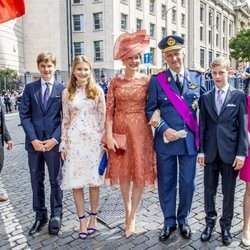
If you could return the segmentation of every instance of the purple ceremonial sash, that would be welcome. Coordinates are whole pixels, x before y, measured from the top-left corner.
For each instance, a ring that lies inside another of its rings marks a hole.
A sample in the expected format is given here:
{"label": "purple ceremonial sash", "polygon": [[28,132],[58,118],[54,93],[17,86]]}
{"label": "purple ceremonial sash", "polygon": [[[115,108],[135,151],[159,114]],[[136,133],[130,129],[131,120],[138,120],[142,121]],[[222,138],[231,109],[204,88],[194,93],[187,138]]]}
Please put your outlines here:
{"label": "purple ceremonial sash", "polygon": [[188,126],[195,134],[195,144],[198,151],[199,147],[199,141],[200,143],[199,136],[199,128],[197,120],[194,116],[188,105],[187,105],[185,101],[181,96],[171,89],[171,84],[167,81],[166,76],[166,72],[160,72],[156,77],[163,90],[170,101],[179,114]]}

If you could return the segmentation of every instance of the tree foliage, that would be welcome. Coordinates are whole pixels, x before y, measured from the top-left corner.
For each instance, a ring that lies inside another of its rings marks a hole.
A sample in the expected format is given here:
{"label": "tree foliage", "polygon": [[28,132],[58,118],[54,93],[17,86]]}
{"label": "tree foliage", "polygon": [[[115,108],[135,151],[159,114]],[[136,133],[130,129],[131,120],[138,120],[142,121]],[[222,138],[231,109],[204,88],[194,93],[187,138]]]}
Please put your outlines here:
{"label": "tree foliage", "polygon": [[14,88],[15,84],[18,80],[18,74],[17,70],[15,70],[9,67],[2,66],[1,68],[0,66],[0,89],[3,90],[9,89],[10,90]]}
{"label": "tree foliage", "polygon": [[229,42],[230,54],[231,57],[239,61],[250,61],[250,29],[244,29],[237,33],[235,37],[231,38]]}

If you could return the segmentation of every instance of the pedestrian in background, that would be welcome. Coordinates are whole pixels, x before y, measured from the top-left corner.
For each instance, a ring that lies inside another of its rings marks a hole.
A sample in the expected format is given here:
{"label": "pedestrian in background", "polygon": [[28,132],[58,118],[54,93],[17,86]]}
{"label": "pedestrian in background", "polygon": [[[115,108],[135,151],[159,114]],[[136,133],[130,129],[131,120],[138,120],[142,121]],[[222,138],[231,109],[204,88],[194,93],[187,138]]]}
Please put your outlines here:
{"label": "pedestrian in background", "polygon": [[[1,140],[0,145],[0,174],[1,172],[3,167],[4,159],[4,141],[7,145],[7,149],[10,150],[13,148],[13,143],[11,139],[11,137],[8,131],[5,121],[5,117],[2,103],[0,103],[0,136]],[[2,194],[0,194],[0,202],[3,202],[8,200],[8,197],[7,197]]]}
{"label": "pedestrian in background", "polygon": [[[102,179],[99,174],[98,169],[103,153],[104,153],[101,139],[104,133],[105,125],[105,100],[103,91],[95,82],[92,73],[92,66],[90,60],[85,56],[77,56],[74,60],[69,82],[67,87],[63,93],[63,110],[62,133],[60,148],[62,158],[64,161],[62,187],[63,190],[73,190],[73,195],[80,223],[79,237],[83,239],[97,231],[96,219],[99,197],[99,188],[102,183]],[[83,187],[89,187],[90,206],[91,212],[89,223],[85,215],[85,197]]]}
{"label": "pedestrian in background", "polygon": [[103,74],[102,73],[101,78],[99,82],[99,85],[102,89],[104,93],[105,97],[105,101],[107,99],[107,95],[109,84],[109,83],[106,76]]}
{"label": "pedestrian in background", "polygon": [[[135,226],[136,212],[141,200],[143,191],[145,186],[154,186],[156,177],[155,168],[155,154],[153,150],[153,141],[152,132],[147,120],[145,113],[146,93],[149,81],[149,77],[138,72],[139,67],[141,60],[141,53],[148,47],[149,41],[149,37],[144,29],[134,33],[124,33],[118,37],[115,43],[113,56],[115,60],[121,60],[125,68],[125,73],[112,79],[108,90],[107,101],[106,127],[107,133],[108,161],[108,167],[106,177],[110,182],[110,185],[119,184],[125,208],[125,221],[124,228],[127,239],[135,233]],[[124,134],[127,139],[127,148],[124,152],[120,150],[118,144],[112,133]]]}
{"label": "pedestrian in background", "polygon": [[45,203],[45,189],[44,184],[45,168],[45,164],[47,165],[51,190],[50,197],[50,203],[51,211],[48,229],[50,234],[58,234],[61,227],[62,211],[62,200],[63,194],[60,187],[61,183],[61,170],[62,162],[59,150],[59,146],[61,134],[61,119],[62,103],[61,98],[64,85],[54,79],[56,63],[56,56],[52,53],[47,52],[45,53],[40,53],[37,58],[37,65],[41,78],[34,82],[27,84],[23,93],[21,105],[19,111],[22,125],[26,136],[25,143],[25,148],[28,152],[28,160],[30,171],[33,196],[33,208],[36,214],[35,222],[29,232],[30,235],[33,235],[41,230],[48,220],[48,212]]}
{"label": "pedestrian in background", "polygon": [[214,60],[211,64],[212,74],[215,85],[215,88],[206,93],[201,98],[199,123],[200,121],[200,149],[198,157],[199,164],[204,167],[204,204],[206,216],[205,218],[206,226],[201,235],[201,241],[205,242],[209,240],[215,227],[217,216],[217,212],[215,207],[215,203],[219,177],[220,174],[222,178],[222,190],[223,198],[222,215],[220,219],[221,234],[223,244],[227,246],[231,244],[232,240],[230,231],[234,208],[234,199],[236,180],[239,170],[243,165],[248,152],[247,137],[247,108],[246,97],[243,92],[232,87],[228,82],[229,78],[230,62],[225,58],[221,57]]}
{"label": "pedestrian in background", "polygon": [[248,106],[248,157],[246,157],[243,168],[241,169],[240,170],[240,179],[246,182],[245,188],[243,204],[243,231],[241,241],[242,239],[242,244],[246,247],[250,247],[250,96],[249,94],[247,98]]}
{"label": "pedestrian in background", "polygon": [[12,112],[11,106],[11,102],[10,95],[9,91],[7,91],[3,93],[3,98],[5,106],[5,109],[7,114]]}
{"label": "pedestrian in background", "polygon": [[[164,217],[164,227],[159,238],[160,241],[167,241],[176,228],[178,222],[180,233],[184,239],[191,239],[191,229],[188,222],[188,217],[191,210],[192,201],[195,187],[195,181],[197,149],[199,145],[198,125],[196,116],[199,98],[205,91],[204,81],[203,77],[195,72],[190,72],[185,68],[183,63],[184,57],[184,39],[178,36],[172,35],[163,38],[157,46],[162,50],[163,57],[170,68],[156,73],[151,77],[147,93],[147,97],[146,114],[150,120],[155,110],[160,109],[161,122],[155,131],[154,143],[154,147],[157,157],[157,170],[159,198],[161,207]],[[179,177],[179,202],[178,209],[176,209],[177,183],[178,175]]]}

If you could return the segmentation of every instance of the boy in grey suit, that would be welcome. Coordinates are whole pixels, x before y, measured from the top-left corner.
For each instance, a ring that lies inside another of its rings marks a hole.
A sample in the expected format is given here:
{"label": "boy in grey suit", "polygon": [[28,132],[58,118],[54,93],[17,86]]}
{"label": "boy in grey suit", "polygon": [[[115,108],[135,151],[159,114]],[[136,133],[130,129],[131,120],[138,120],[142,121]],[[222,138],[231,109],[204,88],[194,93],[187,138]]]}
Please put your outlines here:
{"label": "boy in grey suit", "polygon": [[215,207],[215,201],[219,176],[221,173],[222,181],[223,207],[222,215],[220,222],[223,244],[227,246],[231,244],[232,240],[230,232],[231,222],[233,217],[234,203],[234,197],[236,180],[239,170],[243,165],[248,152],[247,133],[247,104],[245,94],[241,91],[236,89],[229,85],[228,80],[229,61],[224,58],[216,58],[211,64],[213,80],[215,84],[215,88],[201,96],[200,111],[200,150],[198,156],[198,161],[201,166],[204,166],[204,184],[205,188],[204,192],[206,220],[206,226],[201,235],[201,240],[205,242],[210,239],[215,226],[217,214]]}

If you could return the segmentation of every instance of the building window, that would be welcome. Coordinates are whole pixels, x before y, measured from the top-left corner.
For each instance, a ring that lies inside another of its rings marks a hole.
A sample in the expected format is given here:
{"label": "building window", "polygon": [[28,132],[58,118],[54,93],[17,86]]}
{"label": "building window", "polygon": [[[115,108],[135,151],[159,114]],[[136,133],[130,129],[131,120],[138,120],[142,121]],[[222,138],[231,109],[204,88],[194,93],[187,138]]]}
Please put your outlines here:
{"label": "building window", "polygon": [[212,32],[213,31],[209,30],[208,35],[208,40],[209,44],[211,44],[211,40],[212,36],[211,38],[212,34]]}
{"label": "building window", "polygon": [[200,41],[204,41],[203,27],[201,25],[200,28]]}
{"label": "building window", "polygon": [[155,64],[155,48],[151,47],[150,48],[151,63],[154,64]]}
{"label": "building window", "polygon": [[155,37],[155,24],[150,23],[150,37]]}
{"label": "building window", "polygon": [[212,51],[209,51],[209,66],[211,64],[212,60]]}
{"label": "building window", "polygon": [[181,34],[181,36],[185,41],[185,34]]}
{"label": "building window", "polygon": [[142,20],[140,19],[136,19],[136,27],[137,31],[142,29]]}
{"label": "building window", "polygon": [[172,9],[172,22],[175,23],[176,21],[176,9]]}
{"label": "building window", "polygon": [[84,43],[82,42],[74,42],[74,56],[83,55],[84,53]]}
{"label": "building window", "polygon": [[121,16],[121,30],[127,30],[127,15],[126,15],[122,13]]}
{"label": "building window", "polygon": [[161,34],[162,32],[162,38],[166,36],[166,28],[164,27],[162,27],[161,32],[162,30]]}
{"label": "building window", "polygon": [[216,28],[218,31],[219,27],[220,18],[218,14],[216,17]]}
{"label": "building window", "polygon": [[150,6],[149,10],[150,8],[150,13],[153,14],[155,14],[155,0],[150,0],[150,4],[149,8]]}
{"label": "building window", "polygon": [[185,26],[185,14],[181,14],[181,25],[184,26]]}
{"label": "building window", "polygon": [[94,30],[99,30],[103,28],[103,13],[101,12],[99,13],[95,13],[93,14],[94,22]]}
{"label": "building window", "polygon": [[200,22],[204,22],[204,7],[202,4],[200,7]]}
{"label": "building window", "polygon": [[142,0],[136,0],[136,8],[141,9],[142,9]]}
{"label": "building window", "polygon": [[225,43],[225,37],[223,37],[223,48],[225,51],[225,45],[226,41]]}
{"label": "building window", "polygon": [[219,44],[219,34],[216,34],[216,45],[218,48]]}
{"label": "building window", "polygon": [[83,27],[84,29],[83,24],[84,26],[83,21],[83,15],[73,15],[73,23],[74,31],[83,31]]}
{"label": "building window", "polygon": [[213,17],[212,10],[210,10],[209,13],[209,26],[212,26],[213,20],[212,21]]}
{"label": "building window", "polygon": [[216,58],[219,57],[220,57],[220,53],[216,53]]}
{"label": "building window", "polygon": [[94,41],[94,61],[103,61],[103,41],[101,40],[99,41]]}
{"label": "building window", "polygon": [[161,7],[161,18],[164,19],[166,18],[166,5],[162,4]]}
{"label": "building window", "polygon": [[200,67],[203,68],[205,67],[205,50],[204,49],[200,49]]}
{"label": "building window", "polygon": [[176,31],[172,30],[172,35],[176,35]]}
{"label": "building window", "polygon": [[223,19],[223,32],[225,35],[226,27],[226,19]]}
{"label": "building window", "polygon": [[181,5],[184,6],[185,6],[185,0],[181,0]]}
{"label": "building window", "polygon": [[73,4],[82,4],[83,2],[83,0],[73,0]]}
{"label": "building window", "polygon": [[230,22],[229,27],[229,37],[233,36],[232,35],[232,22]]}

